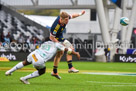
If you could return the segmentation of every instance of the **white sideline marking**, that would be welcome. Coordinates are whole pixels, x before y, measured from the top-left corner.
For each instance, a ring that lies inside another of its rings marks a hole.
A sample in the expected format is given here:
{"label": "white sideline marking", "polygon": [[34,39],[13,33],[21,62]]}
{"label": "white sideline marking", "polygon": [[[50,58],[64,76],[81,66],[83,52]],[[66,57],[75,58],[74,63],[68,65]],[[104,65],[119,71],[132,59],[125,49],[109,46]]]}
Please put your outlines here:
{"label": "white sideline marking", "polygon": [[133,84],[134,85],[135,84],[136,85],[135,83],[127,83],[115,82],[105,82],[93,81],[88,81],[86,82],[97,83],[105,83],[118,84]]}
{"label": "white sideline marking", "polygon": [[131,86],[132,88],[132,86],[136,87],[136,85],[103,85],[101,86],[108,87],[120,87],[127,86]]}
{"label": "white sideline marking", "polygon": [[83,74],[88,74],[101,75],[114,75],[127,76],[136,76],[136,73],[117,73],[105,72],[83,72]]}
{"label": "white sideline marking", "polygon": [[116,84],[114,85],[103,85],[101,86],[108,87],[120,87],[123,86],[121,87],[126,86],[132,86],[136,87],[136,84],[134,83],[126,83],[114,82],[105,82],[93,81],[86,81],[89,82],[94,83],[98,83],[105,84],[103,83],[112,84]]}
{"label": "white sideline marking", "polygon": [[[122,68],[125,69],[136,69],[136,68]],[[108,67],[114,69],[116,68],[113,67]],[[117,66],[116,69],[118,69]]]}

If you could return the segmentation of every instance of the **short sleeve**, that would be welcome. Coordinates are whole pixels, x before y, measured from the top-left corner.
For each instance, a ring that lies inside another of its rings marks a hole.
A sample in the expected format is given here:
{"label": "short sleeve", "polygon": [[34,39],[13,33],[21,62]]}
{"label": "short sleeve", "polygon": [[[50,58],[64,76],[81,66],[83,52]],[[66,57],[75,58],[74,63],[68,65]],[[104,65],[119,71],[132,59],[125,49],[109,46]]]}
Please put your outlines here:
{"label": "short sleeve", "polygon": [[52,27],[50,33],[51,35],[56,36],[57,32],[58,31],[54,29],[56,28]]}

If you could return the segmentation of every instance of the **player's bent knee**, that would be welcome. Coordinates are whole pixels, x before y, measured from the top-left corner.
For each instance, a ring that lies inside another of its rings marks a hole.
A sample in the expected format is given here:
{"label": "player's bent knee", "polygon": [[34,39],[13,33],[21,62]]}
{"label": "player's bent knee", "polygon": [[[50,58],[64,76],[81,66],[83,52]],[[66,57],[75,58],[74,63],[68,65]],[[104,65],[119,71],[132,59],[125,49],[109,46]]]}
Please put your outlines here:
{"label": "player's bent knee", "polygon": [[64,53],[64,51],[59,51],[58,53],[57,51],[57,56],[62,56]]}
{"label": "player's bent knee", "polygon": [[44,74],[46,71],[46,67],[43,68],[38,70],[39,74],[40,75]]}
{"label": "player's bent knee", "polygon": [[25,60],[22,62],[24,66],[31,64],[32,63],[30,63],[26,60]]}
{"label": "player's bent knee", "polygon": [[64,53],[64,51],[60,51],[60,55],[63,55]]}

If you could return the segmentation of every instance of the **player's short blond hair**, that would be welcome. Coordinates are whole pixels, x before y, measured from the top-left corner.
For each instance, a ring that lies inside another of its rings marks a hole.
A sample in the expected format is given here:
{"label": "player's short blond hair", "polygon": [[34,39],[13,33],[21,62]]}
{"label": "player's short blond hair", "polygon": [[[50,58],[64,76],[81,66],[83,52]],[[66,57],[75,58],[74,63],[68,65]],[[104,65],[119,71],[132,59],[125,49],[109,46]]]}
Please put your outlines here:
{"label": "player's short blond hair", "polygon": [[60,15],[61,18],[64,19],[69,17],[69,14],[65,12],[61,12]]}

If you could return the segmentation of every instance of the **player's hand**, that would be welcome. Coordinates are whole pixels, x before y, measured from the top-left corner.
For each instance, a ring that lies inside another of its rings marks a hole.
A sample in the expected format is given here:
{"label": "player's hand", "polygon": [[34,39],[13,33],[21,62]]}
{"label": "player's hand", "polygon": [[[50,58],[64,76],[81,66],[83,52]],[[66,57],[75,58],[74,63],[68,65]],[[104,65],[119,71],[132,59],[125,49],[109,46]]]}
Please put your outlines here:
{"label": "player's hand", "polygon": [[85,10],[84,9],[81,13],[82,15],[85,14]]}
{"label": "player's hand", "polygon": [[78,60],[80,60],[80,56],[79,52],[76,52],[76,57],[77,55]]}

